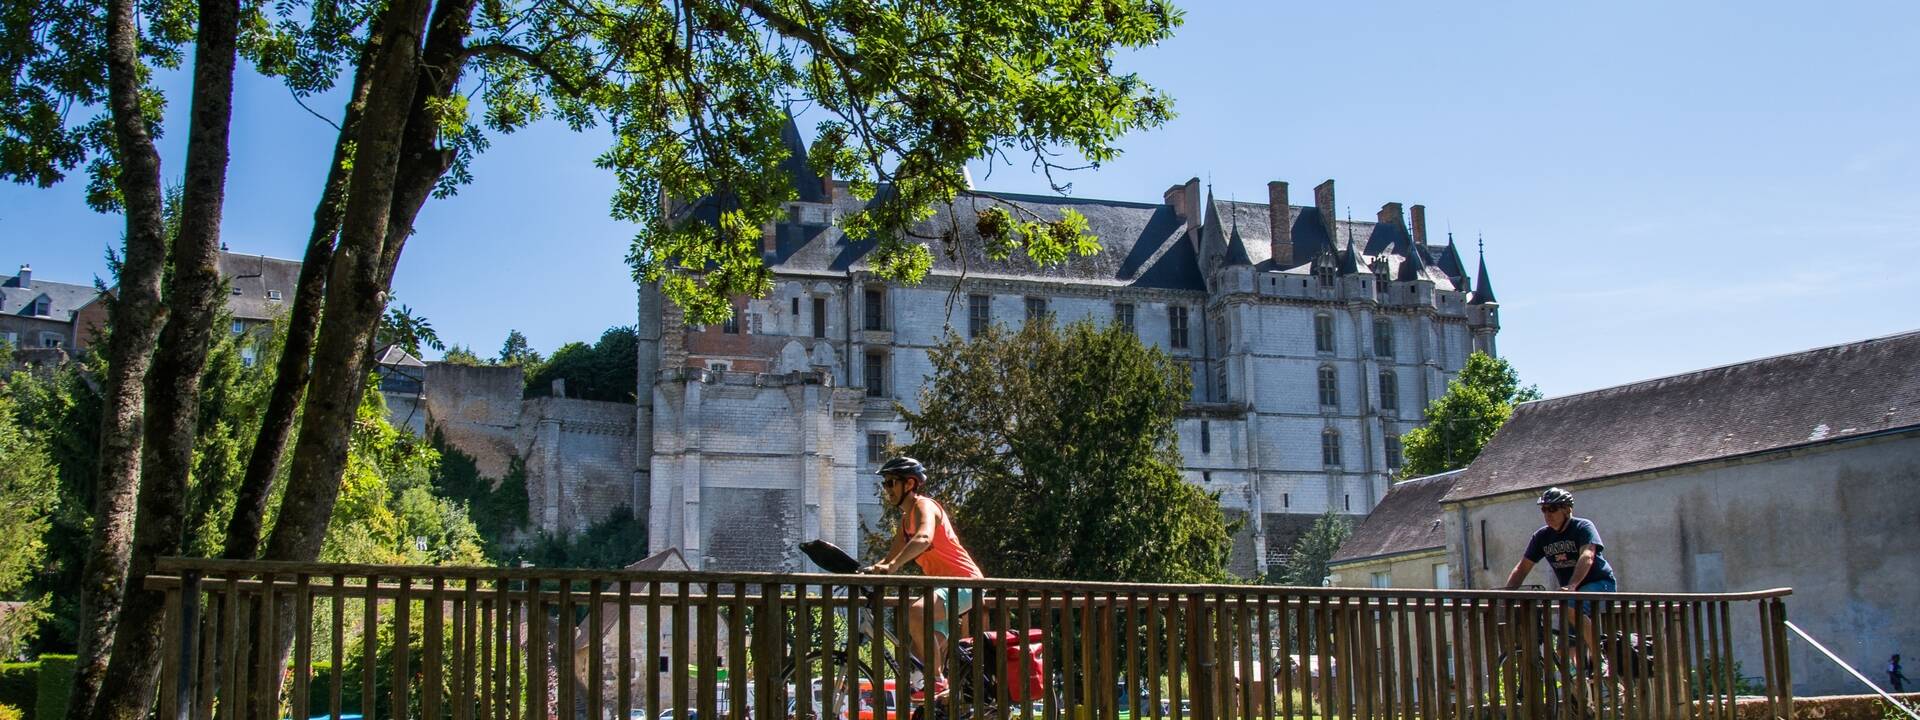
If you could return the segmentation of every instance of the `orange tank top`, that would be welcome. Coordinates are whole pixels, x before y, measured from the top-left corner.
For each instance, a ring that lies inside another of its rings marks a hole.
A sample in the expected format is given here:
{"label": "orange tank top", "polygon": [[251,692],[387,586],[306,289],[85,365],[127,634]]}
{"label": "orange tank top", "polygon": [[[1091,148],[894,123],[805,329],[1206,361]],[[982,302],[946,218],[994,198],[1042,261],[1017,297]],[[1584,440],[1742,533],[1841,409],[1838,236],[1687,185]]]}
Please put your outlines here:
{"label": "orange tank top", "polygon": [[961,544],[952,526],[951,518],[936,500],[930,503],[935,509],[934,517],[923,520],[934,522],[931,546],[914,559],[924,573],[930,576],[976,578],[981,578],[985,576],[969,553]]}

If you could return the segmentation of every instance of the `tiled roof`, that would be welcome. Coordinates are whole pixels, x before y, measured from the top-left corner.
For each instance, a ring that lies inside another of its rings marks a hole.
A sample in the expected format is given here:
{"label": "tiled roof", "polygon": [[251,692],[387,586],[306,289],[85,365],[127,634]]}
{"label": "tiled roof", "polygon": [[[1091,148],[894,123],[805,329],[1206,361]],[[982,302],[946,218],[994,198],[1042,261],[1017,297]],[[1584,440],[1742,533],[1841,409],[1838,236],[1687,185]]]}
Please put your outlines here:
{"label": "tiled roof", "polygon": [[1454,485],[1462,471],[1456,470],[1396,483],[1335,553],[1329,562],[1345,562],[1441,547],[1445,545],[1440,501]]}
{"label": "tiled roof", "polygon": [[1920,331],[1767,358],[1520,405],[1446,495],[1445,501],[1461,501],[1781,449],[1831,442],[1886,431],[1920,427]]}
{"label": "tiled roof", "polygon": [[32,277],[30,287],[20,287],[18,275],[0,278],[0,314],[32,317],[33,305],[43,295],[48,298],[50,307],[46,319],[64,323],[71,322],[75,311],[92,300],[98,294],[93,286],[48,281]]}

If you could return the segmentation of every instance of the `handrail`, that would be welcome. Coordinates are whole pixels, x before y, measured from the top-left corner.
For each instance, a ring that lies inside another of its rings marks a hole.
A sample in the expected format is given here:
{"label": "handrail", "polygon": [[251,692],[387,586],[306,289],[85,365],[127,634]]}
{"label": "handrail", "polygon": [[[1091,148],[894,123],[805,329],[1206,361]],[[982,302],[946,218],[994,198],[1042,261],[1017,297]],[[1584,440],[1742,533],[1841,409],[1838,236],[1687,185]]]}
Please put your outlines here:
{"label": "handrail", "polygon": [[[424,566],[214,559],[205,558],[165,557],[156,561],[156,574],[202,573],[245,573],[400,576],[429,579],[631,581],[813,585],[881,585],[916,588],[956,587],[1007,590],[1063,590],[1109,592],[1230,593],[1236,594],[1347,597],[1357,594],[1412,599],[1563,599],[1568,593],[1556,591],[1454,590],[1290,586],[1243,584],[1169,584],[1031,579],[961,578],[902,575],[866,576],[814,573],[731,572],[542,568],[503,568],[472,566]],[[1609,593],[1606,599],[1614,601],[1745,601],[1783,598],[1793,594],[1790,587],[1731,593]]]}
{"label": "handrail", "polygon": [[1783,621],[1785,626],[1797,634],[1833,662],[1841,667],[1895,707],[1916,720],[1920,720],[1920,714],[1878,686],[1849,664],[1841,659],[1805,631],[1790,621]]}

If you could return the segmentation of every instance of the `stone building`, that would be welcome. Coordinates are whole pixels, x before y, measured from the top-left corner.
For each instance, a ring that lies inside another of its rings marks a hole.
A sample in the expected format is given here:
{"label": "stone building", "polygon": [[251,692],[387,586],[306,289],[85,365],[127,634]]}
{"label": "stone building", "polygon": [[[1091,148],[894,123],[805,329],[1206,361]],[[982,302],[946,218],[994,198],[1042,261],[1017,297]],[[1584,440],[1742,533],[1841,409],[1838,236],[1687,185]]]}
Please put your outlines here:
{"label": "stone building", "polygon": [[1395,483],[1329,560],[1327,585],[1338,587],[1405,588],[1447,589],[1454,586],[1451,558],[1448,554],[1439,499],[1450,491],[1461,470],[1456,470]]}
{"label": "stone building", "polygon": [[75,349],[76,312],[93,300],[97,292],[92,286],[49,281],[35,278],[30,265],[22,264],[15,276],[0,277],[0,340],[16,349],[64,358],[63,352]]}
{"label": "stone building", "polygon": [[[1893,654],[1920,646],[1920,623],[1911,609],[1920,592],[1920,562],[1906,550],[1908,529],[1920,510],[1920,377],[1920,331],[1784,355],[1519,405],[1480,455],[1438,500],[1447,553],[1462,587],[1485,588],[1502,585],[1541,520],[1533,501],[1543,488],[1558,485],[1575,493],[1575,514],[1595,521],[1622,592],[1733,592],[1789,587],[1788,618],[1856,667],[1871,669]],[[1858,693],[1865,689],[1803,642],[1788,643],[1796,694]],[[1751,613],[1739,613],[1733,629],[1735,656],[1749,669],[1762,666]],[[1552,577],[1542,563],[1527,583]]]}
{"label": "stone building", "polygon": [[[809,172],[797,130],[788,128],[796,195],[783,220],[765,229],[762,255],[776,277],[770,295],[737,301],[733,321],[694,328],[651,287],[642,287],[638,305],[640,401],[637,484],[645,489],[652,548],[679,547],[693,566],[710,570],[798,568],[794,544],[815,536],[854,548],[862,525],[880,515],[873,470],[888,447],[910,441],[895,403],[913,408],[930,369],[928,351],[949,331],[965,337],[992,323],[1015,325],[1035,316],[1124,324],[1190,368],[1195,393],[1178,425],[1187,478],[1221,494],[1227,513],[1247,520],[1235,542],[1234,570],[1261,573],[1323,511],[1364,515],[1384,495],[1399,464],[1398,440],[1474,350],[1496,351],[1497,307],[1483,259],[1473,279],[1455,245],[1430,243],[1423,206],[1386,202],[1371,221],[1341,220],[1331,179],[1313,188],[1311,204],[1295,205],[1287,182],[1269,182],[1266,202],[1222,202],[1196,179],[1174,185],[1155,203],[970,192],[912,232],[915,237],[959,236],[963,252],[953,257],[937,250],[927,280],[910,288],[875,278],[864,257],[876,244],[844,237],[834,221],[862,206],[844,184]],[[1085,216],[1103,251],[1050,268],[984,257],[971,218],[996,205],[1054,220],[1069,208]]]}

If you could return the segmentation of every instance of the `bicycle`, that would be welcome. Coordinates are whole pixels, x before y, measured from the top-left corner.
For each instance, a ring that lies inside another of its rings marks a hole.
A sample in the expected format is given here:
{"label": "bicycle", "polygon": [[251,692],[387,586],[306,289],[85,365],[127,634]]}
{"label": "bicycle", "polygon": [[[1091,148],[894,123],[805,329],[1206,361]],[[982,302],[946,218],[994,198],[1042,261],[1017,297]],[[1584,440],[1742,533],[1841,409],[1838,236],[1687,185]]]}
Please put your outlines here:
{"label": "bicycle", "polygon": [[[1545,717],[1584,720],[1596,716],[1596,709],[1587,690],[1610,682],[1606,660],[1599,660],[1599,668],[1588,668],[1586,673],[1576,672],[1558,640],[1562,635],[1555,630],[1547,612],[1535,613],[1534,647],[1529,651],[1520,632],[1510,631],[1508,622],[1497,622],[1498,638],[1511,638],[1496,657],[1491,678],[1497,688],[1489,692],[1488,706],[1503,706],[1503,699],[1531,711],[1529,696],[1537,697]],[[1587,653],[1586,646],[1577,628],[1569,628],[1565,635],[1570,644],[1564,649],[1576,654]],[[1511,698],[1502,698],[1502,690],[1510,680],[1519,682]],[[1520,665],[1525,660],[1531,667]]]}
{"label": "bicycle", "polygon": [[[867,662],[872,653],[864,645],[875,641],[884,667],[904,668],[908,687],[924,687],[925,670],[920,660],[907,653],[903,663],[887,649],[906,647],[884,622],[878,622],[874,611],[890,603],[875,587],[859,588],[859,598],[853,596],[854,585],[835,587],[833,606],[844,606],[846,610],[833,610],[838,626],[848,628],[845,644],[827,651],[811,650],[798,662],[789,661],[780,674],[783,684],[797,684],[801,667],[833,667],[832,687],[821,687],[809,707],[819,707],[827,720],[895,720],[904,714],[891,708],[895,680],[883,681]],[[957,646],[946,672],[956,703],[943,698],[936,702],[912,703],[911,720],[922,720],[923,707],[932,707],[932,720],[997,720],[1010,716],[998,706],[998,677],[999,638],[993,633],[985,633],[989,647],[973,648],[973,638],[963,637],[955,640]],[[821,540],[800,544],[801,551],[823,569],[836,574],[858,574],[860,564],[841,549]],[[974,687],[974,662],[985,660],[980,673],[985,682],[979,687]],[[1016,708],[1027,700],[1019,692],[1010,697]],[[861,707],[851,709],[841,706],[853,696]],[[949,717],[949,704],[959,706],[958,714]],[[976,695],[984,713],[975,715]],[[790,639],[788,657],[796,656]],[[1030,632],[1028,644],[1038,642]]]}

